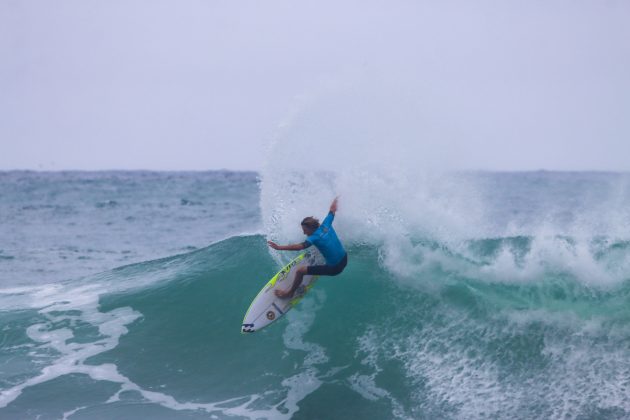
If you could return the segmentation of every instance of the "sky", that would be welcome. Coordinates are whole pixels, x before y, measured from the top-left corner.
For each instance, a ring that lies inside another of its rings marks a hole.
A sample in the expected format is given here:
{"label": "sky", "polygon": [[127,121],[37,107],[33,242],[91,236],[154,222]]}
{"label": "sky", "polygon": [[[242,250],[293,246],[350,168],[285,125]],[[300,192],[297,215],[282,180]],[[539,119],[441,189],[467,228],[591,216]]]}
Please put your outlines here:
{"label": "sky", "polygon": [[87,0],[0,0],[0,170],[19,169],[60,170],[150,169],[155,170],[259,170],[266,165],[283,165],[273,149],[288,144],[307,144],[324,153],[346,154],[353,150],[373,150],[414,161],[416,157],[454,169],[510,170],[630,170],[630,2],[624,0],[380,1],[341,1]]}

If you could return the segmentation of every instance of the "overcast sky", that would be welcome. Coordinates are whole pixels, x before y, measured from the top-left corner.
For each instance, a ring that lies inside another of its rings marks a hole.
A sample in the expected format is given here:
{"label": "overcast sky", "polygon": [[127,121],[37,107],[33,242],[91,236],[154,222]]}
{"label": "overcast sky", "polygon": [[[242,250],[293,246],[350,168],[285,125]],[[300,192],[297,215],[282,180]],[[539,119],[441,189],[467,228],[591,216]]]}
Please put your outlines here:
{"label": "overcast sky", "polygon": [[625,0],[421,1],[311,1],[9,0],[0,0],[0,169],[261,169],[269,159],[269,145],[273,139],[287,142],[307,138],[310,142],[387,149],[387,143],[426,156],[441,156],[458,168],[500,170],[555,169],[630,170],[630,2]]}

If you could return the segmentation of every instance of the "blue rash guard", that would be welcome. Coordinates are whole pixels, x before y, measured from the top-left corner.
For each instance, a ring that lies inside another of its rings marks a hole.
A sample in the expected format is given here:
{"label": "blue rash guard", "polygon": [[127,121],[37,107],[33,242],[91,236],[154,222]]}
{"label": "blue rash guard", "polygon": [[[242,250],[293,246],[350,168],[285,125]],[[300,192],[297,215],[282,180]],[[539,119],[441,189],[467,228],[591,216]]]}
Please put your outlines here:
{"label": "blue rash guard", "polygon": [[324,257],[327,264],[330,265],[336,265],[341,262],[346,253],[332,225],[334,214],[330,211],[320,226],[312,235],[308,236],[305,242],[305,247],[315,245]]}

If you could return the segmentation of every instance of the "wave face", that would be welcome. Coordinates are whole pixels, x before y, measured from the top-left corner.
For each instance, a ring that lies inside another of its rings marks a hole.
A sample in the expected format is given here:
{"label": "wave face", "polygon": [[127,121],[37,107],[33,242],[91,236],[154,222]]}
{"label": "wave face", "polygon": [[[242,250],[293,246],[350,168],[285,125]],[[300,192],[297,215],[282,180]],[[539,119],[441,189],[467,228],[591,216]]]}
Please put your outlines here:
{"label": "wave face", "polygon": [[[541,250],[536,237],[520,236],[470,240],[458,244],[458,249],[431,238],[416,238],[400,257],[400,271],[383,246],[355,243],[349,246],[350,264],[341,276],[322,279],[300,305],[274,326],[250,335],[240,335],[241,318],[260,287],[279,268],[261,235],[236,236],[194,252],[123,267],[71,283],[2,289],[3,327],[0,418],[305,418],[462,418],[628,418],[630,411],[627,383],[630,376],[630,281],[594,284],[577,275],[570,259],[547,259],[539,265]],[[595,237],[586,252],[602,271],[625,264],[630,256],[630,243]],[[569,237],[549,238],[568,255],[582,255],[580,241]]]}

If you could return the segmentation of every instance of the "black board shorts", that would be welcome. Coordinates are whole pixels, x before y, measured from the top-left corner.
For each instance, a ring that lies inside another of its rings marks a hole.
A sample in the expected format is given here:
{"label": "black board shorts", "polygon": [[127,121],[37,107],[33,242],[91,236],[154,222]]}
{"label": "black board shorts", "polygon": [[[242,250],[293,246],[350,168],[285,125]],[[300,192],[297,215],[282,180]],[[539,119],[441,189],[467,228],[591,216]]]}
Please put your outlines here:
{"label": "black board shorts", "polygon": [[335,276],[341,273],[345,268],[347,264],[347,254],[345,254],[341,261],[335,265],[322,265],[308,266],[306,274],[310,275],[314,275]]}

